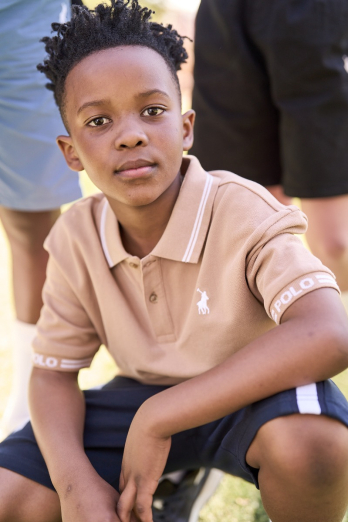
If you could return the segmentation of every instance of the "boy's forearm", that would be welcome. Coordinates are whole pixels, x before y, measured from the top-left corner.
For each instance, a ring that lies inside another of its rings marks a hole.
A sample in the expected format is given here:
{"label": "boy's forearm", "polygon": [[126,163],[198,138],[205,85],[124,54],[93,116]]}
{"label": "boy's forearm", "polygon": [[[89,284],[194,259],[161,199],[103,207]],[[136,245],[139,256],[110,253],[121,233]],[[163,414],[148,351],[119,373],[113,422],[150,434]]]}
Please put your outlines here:
{"label": "boy's forearm", "polygon": [[[140,409],[137,415],[140,422],[145,422],[149,430],[161,437],[166,437],[178,432],[213,421],[255,402],[284,390],[329,378],[343,370],[348,365],[347,338],[347,321],[337,297],[321,289],[328,301],[324,306],[315,302],[315,291],[298,301],[284,323],[251,343],[220,365],[201,375],[158,394],[147,401]],[[312,318],[307,313],[306,319],[302,318],[301,308],[305,312],[307,306],[314,308]],[[332,307],[332,315],[325,313],[327,306]],[[335,328],[331,327],[334,320]]]}
{"label": "boy's forearm", "polygon": [[85,403],[83,395],[77,384],[77,374],[71,374],[38,369],[34,368],[31,378],[29,389],[29,397],[32,423],[36,438],[49,470],[52,481],[59,494],[69,486],[69,482],[73,482],[76,476],[88,472],[91,466],[85,454],[83,446],[83,432],[85,413]]}

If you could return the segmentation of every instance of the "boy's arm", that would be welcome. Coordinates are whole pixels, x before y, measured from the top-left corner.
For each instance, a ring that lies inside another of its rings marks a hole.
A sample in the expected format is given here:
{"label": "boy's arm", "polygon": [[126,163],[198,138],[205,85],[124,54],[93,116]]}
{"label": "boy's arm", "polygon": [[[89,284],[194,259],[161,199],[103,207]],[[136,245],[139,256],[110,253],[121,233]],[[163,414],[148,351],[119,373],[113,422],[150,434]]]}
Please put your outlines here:
{"label": "boy's arm", "polygon": [[85,453],[83,445],[83,433],[85,413],[85,402],[84,397],[77,384],[77,373],[68,373],[34,368],[32,373],[29,390],[29,395],[32,423],[36,438],[47,465],[51,479],[60,498],[63,522],[102,522],[106,520],[113,522],[119,522],[116,512],[116,503],[119,496],[117,492],[98,475],[92,466]]}
{"label": "boy's arm", "polygon": [[121,473],[121,497],[117,508],[122,522],[127,522],[134,508],[142,522],[150,522],[152,496],[165,465],[170,446],[171,435],[221,418],[248,405],[287,389],[327,379],[344,370],[348,364],[348,322],[346,313],[335,290],[325,288],[317,290],[304,296],[289,307],[283,316],[282,324],[252,342],[218,366],[197,377],[166,390],[148,399],[137,412],[128,434]]}

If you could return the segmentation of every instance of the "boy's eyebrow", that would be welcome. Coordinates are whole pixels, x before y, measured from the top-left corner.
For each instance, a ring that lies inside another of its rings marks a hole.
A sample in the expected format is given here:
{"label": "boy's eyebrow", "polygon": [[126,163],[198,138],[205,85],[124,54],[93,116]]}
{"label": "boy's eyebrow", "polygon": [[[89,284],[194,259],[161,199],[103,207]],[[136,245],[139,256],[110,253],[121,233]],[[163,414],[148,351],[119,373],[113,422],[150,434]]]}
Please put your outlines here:
{"label": "boy's eyebrow", "polygon": [[142,98],[150,96],[154,94],[159,94],[163,95],[169,99],[170,97],[166,92],[159,89],[152,89],[138,94],[137,97],[141,97]]}
{"label": "boy's eyebrow", "polygon": [[[102,99],[98,100],[95,100],[87,102],[81,105],[77,111],[77,116],[82,111],[88,107],[95,106],[100,106],[105,104],[109,102],[109,100],[107,99]],[[150,90],[139,93],[135,97],[142,98],[148,97],[154,94],[160,94],[164,96],[169,99],[170,99],[170,97],[166,92],[159,89],[152,89]]]}
{"label": "boy's eyebrow", "polygon": [[109,101],[106,99],[102,99],[98,100],[95,100],[82,104],[77,111],[77,115],[83,110],[88,107],[93,106],[99,106],[107,103]]}

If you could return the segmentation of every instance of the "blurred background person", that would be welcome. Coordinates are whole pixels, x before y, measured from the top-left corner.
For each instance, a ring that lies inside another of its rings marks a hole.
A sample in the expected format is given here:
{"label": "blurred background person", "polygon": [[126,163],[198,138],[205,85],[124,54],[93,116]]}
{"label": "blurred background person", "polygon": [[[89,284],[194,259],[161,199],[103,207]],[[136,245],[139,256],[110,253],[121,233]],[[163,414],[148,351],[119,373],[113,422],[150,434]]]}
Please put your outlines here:
{"label": "blurred background person", "polygon": [[197,112],[194,145],[191,152],[199,157],[205,169],[226,169],[264,185],[284,204],[290,204],[293,197],[300,198],[302,210],[308,215],[309,227],[306,238],[310,248],[335,274],[348,310],[348,1],[341,0],[202,0],[196,19],[195,59],[193,107]]}
{"label": "blurred background person", "polygon": [[12,279],[15,313],[16,317],[13,327],[13,380],[11,393],[1,423],[1,437],[22,426],[28,420],[27,389],[31,366],[31,342],[35,334],[35,326],[42,306],[41,293],[46,271],[47,254],[43,247],[44,240],[59,214],[60,205],[81,197],[77,174],[69,171],[54,139],[64,131],[52,94],[44,88],[44,80],[35,67],[43,58],[43,44],[39,42],[42,36],[50,33],[52,21],[66,22],[70,12],[69,0],[1,0],[0,5],[0,218],[9,243],[12,259]]}

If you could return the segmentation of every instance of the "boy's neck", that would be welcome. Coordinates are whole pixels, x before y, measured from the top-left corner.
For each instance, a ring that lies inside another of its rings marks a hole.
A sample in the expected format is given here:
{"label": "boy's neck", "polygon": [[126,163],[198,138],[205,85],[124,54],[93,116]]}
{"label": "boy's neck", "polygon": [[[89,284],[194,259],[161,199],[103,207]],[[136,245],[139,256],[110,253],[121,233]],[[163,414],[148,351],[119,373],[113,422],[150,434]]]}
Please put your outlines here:
{"label": "boy's neck", "polygon": [[122,242],[125,249],[130,255],[139,257],[140,259],[147,256],[156,246],[163,234],[167,225],[179,193],[183,177],[179,174],[166,192],[162,194],[159,198],[149,205],[138,207],[133,207],[125,206],[114,200],[109,199],[109,203],[116,216],[119,223]]}

